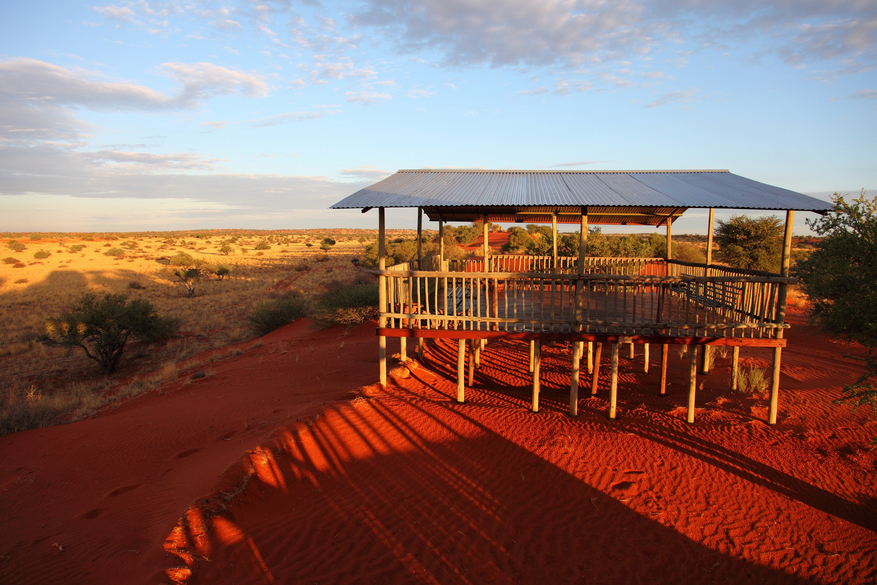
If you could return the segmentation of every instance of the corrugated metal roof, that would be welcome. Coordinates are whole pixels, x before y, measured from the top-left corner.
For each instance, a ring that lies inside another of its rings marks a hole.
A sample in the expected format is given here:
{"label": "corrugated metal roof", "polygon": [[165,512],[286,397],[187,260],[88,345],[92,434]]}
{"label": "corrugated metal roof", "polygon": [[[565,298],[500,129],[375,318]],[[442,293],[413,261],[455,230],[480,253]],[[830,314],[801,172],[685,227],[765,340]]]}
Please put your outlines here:
{"label": "corrugated metal roof", "polygon": [[485,170],[425,170],[403,170],[336,203],[332,209],[387,207],[424,207],[430,218],[467,221],[488,213],[496,221],[513,221],[524,213],[532,214],[536,207],[546,208],[549,218],[552,209],[563,207],[589,207],[589,217],[593,223],[600,223],[601,216],[609,223],[631,223],[657,225],[669,214],[677,215],[688,208],[708,208],[790,210],[824,212],[833,209],[830,203],[805,195],[759,182],[722,170],[657,171],[507,171]]}

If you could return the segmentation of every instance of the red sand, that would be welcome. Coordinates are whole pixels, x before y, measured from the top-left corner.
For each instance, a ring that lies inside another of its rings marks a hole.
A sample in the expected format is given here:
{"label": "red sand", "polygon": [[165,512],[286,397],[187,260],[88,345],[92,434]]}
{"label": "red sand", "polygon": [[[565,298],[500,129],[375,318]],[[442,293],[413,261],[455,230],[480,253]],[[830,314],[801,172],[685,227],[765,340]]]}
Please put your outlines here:
{"label": "red sand", "polygon": [[[687,362],[672,351],[669,396],[656,397],[659,352],[653,352],[651,374],[643,375],[641,350],[632,362],[622,349],[619,421],[606,420],[608,369],[604,366],[600,396],[582,400],[578,419],[567,417],[569,353],[565,347],[545,348],[540,413],[530,413],[525,344],[497,342],[488,346],[465,405],[456,404],[452,345],[431,345],[423,363],[396,367],[388,390],[370,384],[377,375],[375,326],[317,331],[302,322],[273,333],[244,355],[212,365],[212,376],[168,388],[82,422],[0,438],[1,473],[0,580],[4,582],[113,583],[453,583],[741,583],[873,583],[877,578],[877,455],[866,447],[877,429],[871,413],[830,404],[843,384],[853,380],[861,367],[840,355],[849,348],[827,340],[796,318],[784,353],[779,425],[766,426],[766,400],[727,393],[728,359],[720,360],[698,394],[697,423],[685,424]],[[744,360],[767,366],[769,350],[743,349]]]}

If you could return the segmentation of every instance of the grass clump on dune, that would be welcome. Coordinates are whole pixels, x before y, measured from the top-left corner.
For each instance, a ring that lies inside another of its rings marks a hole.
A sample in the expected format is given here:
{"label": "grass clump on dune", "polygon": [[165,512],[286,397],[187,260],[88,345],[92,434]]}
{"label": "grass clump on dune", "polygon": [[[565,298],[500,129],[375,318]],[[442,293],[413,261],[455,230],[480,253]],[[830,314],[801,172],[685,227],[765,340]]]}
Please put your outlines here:
{"label": "grass clump on dune", "polygon": [[251,326],[260,337],[305,315],[307,306],[305,301],[300,292],[294,291],[288,291],[280,296],[265,301],[256,306],[247,317]]}
{"label": "grass clump on dune", "polygon": [[365,322],[373,317],[377,311],[379,295],[377,281],[367,283],[357,283],[333,287],[328,290],[318,299],[315,316],[318,321],[330,324],[354,325]]}

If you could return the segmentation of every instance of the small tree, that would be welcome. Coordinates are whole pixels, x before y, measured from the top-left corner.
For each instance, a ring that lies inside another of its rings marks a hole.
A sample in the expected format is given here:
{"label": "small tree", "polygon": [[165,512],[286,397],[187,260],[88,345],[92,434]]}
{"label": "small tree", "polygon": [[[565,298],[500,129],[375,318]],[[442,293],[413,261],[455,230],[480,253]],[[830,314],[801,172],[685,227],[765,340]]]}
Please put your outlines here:
{"label": "small tree", "polygon": [[797,263],[793,271],[813,304],[811,317],[825,329],[836,335],[843,335],[862,344],[868,349],[865,372],[855,383],[844,388],[842,401],[850,401],[854,408],[869,404],[877,412],[877,385],[873,382],[877,375],[877,196],[872,200],[866,199],[864,189],[859,197],[850,203],[837,193],[833,195],[834,211],[807,224],[823,238],[809,257]]}
{"label": "small tree", "polygon": [[214,267],[213,272],[219,280],[223,280],[231,275],[231,269],[229,266],[220,264]]}
{"label": "small tree", "polygon": [[327,237],[322,240],[320,247],[323,251],[327,252],[336,244],[335,240],[329,237]]}
{"label": "small tree", "polygon": [[716,255],[718,259],[734,267],[779,273],[781,266],[782,243],[784,230],[780,220],[772,216],[753,218],[743,215],[735,215],[727,222],[718,219],[715,233],[715,241],[719,247]]}
{"label": "small tree", "polygon": [[232,245],[228,242],[223,242],[219,248],[219,252],[225,255],[230,255],[233,250],[233,249]]}
{"label": "small tree", "polygon": [[183,251],[173,256],[169,261],[169,265],[177,268],[170,268],[170,275],[172,279],[178,281],[184,285],[188,297],[194,297],[197,284],[200,280],[202,273],[201,269],[204,263],[202,260],[196,259]]}
{"label": "small tree", "polygon": [[102,299],[93,294],[85,294],[68,311],[57,317],[52,317],[47,320],[44,333],[37,340],[50,346],[63,347],[71,350],[76,347],[81,348],[89,359],[95,360],[106,374],[114,373],[127,341],[132,336],[144,342],[152,342],[172,337],[178,329],[178,321],[162,317],[149,301],[136,298],[129,301],[126,295],[119,294],[115,295],[107,294]]}

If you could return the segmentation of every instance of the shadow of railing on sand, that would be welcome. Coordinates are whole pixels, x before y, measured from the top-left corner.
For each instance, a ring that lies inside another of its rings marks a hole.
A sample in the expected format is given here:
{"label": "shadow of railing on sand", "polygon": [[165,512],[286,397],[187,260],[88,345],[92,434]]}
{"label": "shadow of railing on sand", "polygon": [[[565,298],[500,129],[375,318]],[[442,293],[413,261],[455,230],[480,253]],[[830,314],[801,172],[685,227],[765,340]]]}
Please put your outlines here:
{"label": "shadow of railing on sand", "polygon": [[[658,415],[646,418],[623,417],[615,421],[607,420],[606,408],[589,407],[586,401],[580,401],[578,418],[570,420],[571,424],[588,426],[605,431],[632,433],[655,443],[704,462],[713,467],[735,475],[752,484],[770,489],[789,498],[872,531],[877,531],[877,512],[864,503],[851,501],[702,437],[696,429],[676,417]],[[528,356],[526,343],[507,343],[501,363],[495,364],[495,369],[503,372],[503,379],[492,378],[487,367],[478,373],[479,391],[488,393],[492,400],[506,400],[510,406],[528,414],[531,379],[526,367]],[[455,348],[442,343],[431,346],[423,361],[430,369],[452,380],[456,379],[456,372],[450,369],[456,358]],[[540,397],[541,409],[566,412],[568,405],[565,401],[557,399],[557,393]],[[553,373],[557,378],[555,385],[565,399],[569,384],[569,370],[555,365]],[[466,405],[478,407],[477,392],[470,392]],[[510,375],[516,382],[519,378],[523,385],[507,388]],[[438,393],[450,399],[448,393],[431,386]],[[483,359],[495,359],[493,354],[485,355]],[[590,380],[583,375],[583,385]],[[552,370],[548,370],[543,376],[552,375]]]}
{"label": "shadow of railing on sand", "polygon": [[468,416],[467,410],[474,407],[394,388],[375,399],[359,398],[349,405],[332,406],[314,422],[284,428],[272,442],[248,453],[243,463],[245,480],[232,493],[215,495],[188,510],[166,543],[166,548],[187,564],[167,571],[169,578],[182,583],[194,574],[199,582],[321,582],[512,583],[593,581],[606,583],[761,582],[806,583],[803,579],[718,552],[630,508]]}

